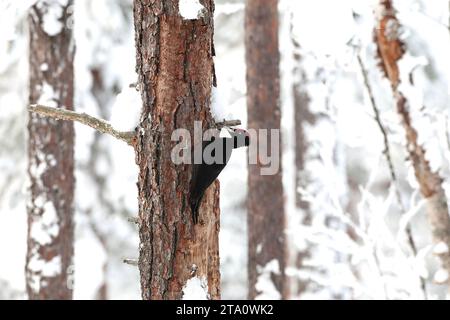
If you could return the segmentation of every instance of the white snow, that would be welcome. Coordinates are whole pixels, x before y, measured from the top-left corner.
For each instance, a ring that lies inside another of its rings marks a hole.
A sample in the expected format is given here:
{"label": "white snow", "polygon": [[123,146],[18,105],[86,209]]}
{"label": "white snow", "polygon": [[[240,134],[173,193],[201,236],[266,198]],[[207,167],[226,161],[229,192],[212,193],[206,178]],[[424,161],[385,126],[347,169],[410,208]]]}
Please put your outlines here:
{"label": "white snow", "polygon": [[208,291],[208,287],[207,280],[205,276],[199,277],[195,276],[188,280],[186,284],[183,288],[183,300],[208,300],[209,296]]}
{"label": "white snow", "polygon": [[426,258],[432,250],[432,246],[426,246],[425,248],[421,248],[418,252],[416,256],[412,258],[414,272],[415,271],[421,278],[425,279],[427,279],[430,277],[430,273],[426,265]]}
{"label": "white snow", "polygon": [[[76,239],[74,250],[75,250],[74,265],[75,269],[70,271],[74,271],[73,278],[74,276],[74,295],[75,299],[85,299],[85,297],[95,297],[105,277],[108,277],[108,274],[105,274],[103,268],[107,260],[106,251],[91,232],[85,232],[87,233],[84,237]],[[119,274],[114,275],[119,278]]]}
{"label": "white snow", "polygon": [[29,284],[32,290],[37,293],[46,283],[43,281],[42,277],[54,277],[59,275],[62,271],[62,265],[60,256],[54,256],[51,260],[47,261],[43,260],[39,254],[35,252],[31,255],[30,260],[27,267],[27,277],[29,280]]}
{"label": "white snow", "polygon": [[67,6],[68,0],[45,0],[43,1],[38,1],[37,6],[42,10],[44,10],[43,15],[43,28],[46,33],[50,36],[54,36],[60,33],[65,25],[60,21],[63,15],[63,7]]}
{"label": "white snow", "polygon": [[230,15],[235,14],[245,9],[245,4],[241,3],[225,3],[221,4],[216,4],[214,13],[216,17],[222,15]]}
{"label": "white snow", "polygon": [[449,252],[449,250],[448,245],[444,242],[440,242],[434,246],[433,251],[434,254],[439,255],[445,254]]}
{"label": "white snow", "polygon": [[[373,38],[373,11],[379,0],[305,1],[280,0],[280,30],[281,74],[287,80],[282,83],[283,175],[286,198],[286,214],[292,217],[288,222],[291,245],[301,251],[313,248],[313,255],[305,262],[313,271],[295,268],[288,269],[290,275],[310,281],[317,290],[310,290],[300,298],[330,299],[335,297],[397,299],[422,298],[419,279],[426,279],[429,299],[445,298],[442,287],[430,285],[433,277],[440,281],[449,278],[444,270],[439,270],[439,259],[431,255],[447,252],[446,244],[432,242],[416,178],[404,151],[405,139],[394,105],[389,84],[376,67]],[[118,256],[134,256],[138,241],[136,230],[129,226],[117,212],[136,214],[137,205],[135,184],[137,173],[132,149],[106,136],[102,136],[99,150],[102,154],[95,166],[95,172],[108,177],[103,192],[113,205],[114,215],[100,203],[93,179],[84,169],[90,154],[94,131],[77,124],[77,218],[75,267],[75,297],[81,299],[93,299],[104,277],[108,280],[109,297],[115,299],[139,299],[139,271],[121,264]],[[3,282],[22,292],[26,289],[23,274],[26,247],[26,216],[24,187],[27,173],[25,126],[28,74],[27,8],[36,0],[0,1],[0,172],[5,173],[0,180],[0,252],[9,262],[0,264],[0,287]],[[76,0],[75,4],[76,64],[76,106],[95,116],[106,110],[104,117],[121,130],[134,130],[141,103],[139,95],[127,86],[136,81],[131,0]],[[448,0],[395,1],[403,27],[402,36],[407,43],[409,54],[401,62],[403,91],[411,101],[413,124],[419,133],[419,143],[424,146],[432,167],[443,177],[446,190],[450,195],[450,153],[447,146],[449,86]],[[216,0],[215,60],[219,87],[213,90],[212,110],[216,119],[239,119],[246,123],[246,100],[244,36],[244,1]],[[246,293],[247,233],[245,221],[246,165],[246,150],[238,149],[221,176],[221,207],[223,222],[220,234],[222,293],[224,298],[244,299]],[[307,168],[301,172],[303,183],[299,189],[315,214],[311,226],[302,225],[303,211],[295,208],[293,137],[292,97],[292,67],[288,7],[294,10],[294,33],[301,46],[300,52],[308,82],[305,88],[311,96],[311,109],[324,119],[306,129],[311,139]],[[383,140],[374,122],[369,100],[354,58],[357,50],[347,44],[352,38],[361,48],[382,118],[390,137],[394,163],[397,172],[406,214],[401,214],[390,187],[388,172],[382,152]],[[92,67],[102,71],[104,88],[122,92],[118,97],[106,92],[104,101],[96,101],[92,94]],[[45,27],[49,34],[57,34],[63,26],[59,21],[60,9],[46,13]],[[180,13],[191,19],[198,19],[201,6],[198,1],[180,1]],[[419,252],[414,257],[405,244],[405,230],[408,223],[412,225]],[[41,176],[54,162],[52,158],[41,157],[31,169],[32,175]],[[107,234],[109,247],[105,249],[90,229],[91,220]],[[278,297],[269,276],[265,274],[258,279],[258,287]],[[342,154],[334,145],[342,142],[346,159],[344,173],[331,159]],[[409,87],[405,76],[416,64],[414,88]],[[42,100],[54,105],[53,92],[44,87]],[[341,176],[350,179],[355,190],[347,194]],[[42,208],[48,206],[46,197],[39,197],[34,201]],[[36,274],[31,284],[36,288],[44,284]],[[31,261],[32,269],[48,268],[38,261]],[[199,289],[201,281],[195,278],[189,285]],[[89,218],[83,213],[92,208],[93,217]],[[356,24],[352,16],[352,9],[359,17]],[[358,275],[356,282],[351,278],[351,271]],[[49,71],[48,66],[42,64],[41,71]],[[345,229],[338,228],[341,221],[345,223]],[[351,230],[356,240],[347,235]],[[50,240],[48,234],[40,240]],[[108,263],[107,273],[102,269]]]}
{"label": "white snow", "polygon": [[259,275],[255,287],[258,293],[254,300],[277,300],[281,299],[281,295],[275,286],[271,278],[272,274],[276,275],[280,275],[280,271],[279,260],[274,259],[269,262],[263,267],[258,266],[258,271]]}
{"label": "white snow", "polygon": [[434,277],[434,281],[439,284],[442,284],[448,281],[449,276],[448,271],[443,269],[439,269],[435,274]]}
{"label": "white snow", "polygon": [[36,197],[35,202],[36,210],[42,210],[42,214],[37,213],[31,218],[33,219],[31,227],[30,236],[32,239],[41,245],[45,245],[50,244],[53,240],[59,233],[58,218],[55,208],[53,203],[49,201],[45,201],[42,197]]}
{"label": "white snow", "polygon": [[48,70],[49,67],[47,63],[43,63],[42,65],[41,63],[40,70],[44,72]]}
{"label": "white snow", "polygon": [[49,166],[52,167],[56,166],[57,162],[54,155],[52,154],[47,154],[46,159]]}
{"label": "white snow", "polygon": [[28,265],[28,269],[45,277],[53,277],[59,275],[62,271],[61,256],[55,256],[49,261],[42,260],[38,254],[36,254],[31,257]]}
{"label": "white snow", "polygon": [[200,3],[198,0],[179,0],[179,12],[182,17],[187,20],[192,20],[200,18],[202,13],[202,10],[205,9]]}
{"label": "white snow", "polygon": [[[224,120],[240,120],[245,123],[246,114],[242,114],[242,108],[245,103],[245,99],[239,99],[233,103],[229,103],[232,97],[231,96],[230,90],[237,88],[239,85],[238,83],[234,84],[224,82],[217,88],[213,87],[212,90],[211,105],[210,110],[212,115],[216,122],[220,122]],[[216,68],[220,68],[221,66],[217,64]],[[232,80],[230,78],[227,82]],[[221,79],[217,81],[221,81]]]}
{"label": "white snow", "polygon": [[38,104],[50,107],[54,107],[54,108],[58,107],[57,100],[57,96],[52,86],[45,82],[44,82],[42,87],[41,90],[40,98],[38,100]]}
{"label": "white snow", "polygon": [[36,179],[37,180],[39,180],[42,175],[46,172],[48,168],[48,164],[45,160],[45,155],[40,152],[36,152],[36,158],[40,161],[37,165],[35,158],[32,159],[32,163],[30,167],[30,175]]}
{"label": "white snow", "polygon": [[140,113],[142,106],[142,102],[140,94],[136,89],[127,87],[125,88],[118,94],[112,107],[112,113],[110,121],[114,128],[124,131],[133,131],[138,124]]}

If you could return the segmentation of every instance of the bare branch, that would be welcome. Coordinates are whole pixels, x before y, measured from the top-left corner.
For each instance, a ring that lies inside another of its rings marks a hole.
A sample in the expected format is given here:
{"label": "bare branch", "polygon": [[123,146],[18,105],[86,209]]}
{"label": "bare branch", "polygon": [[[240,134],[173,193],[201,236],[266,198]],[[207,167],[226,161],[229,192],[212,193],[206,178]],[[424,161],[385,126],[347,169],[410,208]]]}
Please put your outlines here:
{"label": "bare branch", "polygon": [[[136,135],[134,131],[126,132],[118,131],[112,127],[110,123],[102,119],[96,118],[85,113],[80,113],[60,108],[56,108],[40,105],[30,105],[27,109],[31,112],[36,113],[42,116],[49,117],[54,119],[78,122],[94,129],[102,133],[110,135],[125,142],[129,145],[133,146],[133,140]],[[240,120],[224,120],[224,121],[216,123],[217,128],[238,126],[242,124]]]}
{"label": "bare branch", "polygon": [[128,220],[128,222],[138,225],[140,224],[140,219],[137,217],[130,217],[126,220]]}
{"label": "bare branch", "polygon": [[440,26],[446,28],[449,32],[450,30],[450,22],[449,20],[449,24],[444,23],[440,21],[439,21],[435,18],[422,11],[416,11],[420,14],[427,18],[431,21]]}
{"label": "bare branch", "polygon": [[78,122],[82,124],[86,125],[102,133],[111,135],[112,136],[127,143],[129,145],[133,146],[133,140],[135,136],[135,132],[125,132],[119,131],[113,128],[110,123],[104,120],[96,118],[85,113],[79,113],[72,111],[60,108],[54,108],[41,105],[30,105],[27,109],[31,112],[36,113],[42,116],[49,117],[55,119],[61,120]]}
{"label": "bare branch", "polygon": [[[360,54],[358,52],[357,58],[360,69],[363,76],[364,82],[371,104],[374,114],[375,120],[382,134],[384,143],[384,150],[383,152],[386,158],[388,165],[392,181],[396,185],[398,182],[392,159],[390,148],[390,144],[388,135],[387,131],[384,126],[381,119],[381,115],[374,96],[367,72]],[[406,211],[401,200],[398,188],[396,186],[396,197],[402,211],[402,213]]]}
{"label": "bare branch", "polygon": [[[383,136],[384,144],[384,150],[383,152],[386,158],[388,165],[392,181],[394,185],[396,198],[399,205],[402,214],[406,214],[406,210],[403,204],[400,193],[397,176],[395,171],[390,149],[390,144],[388,134],[382,122],[380,112],[376,102],[366,69],[360,54],[358,52],[357,58],[364,80],[364,84],[368,93],[372,108],[375,115],[375,120]],[[413,255],[416,256],[418,252],[416,243],[413,236],[411,226],[409,223],[406,227],[406,234],[407,240]],[[426,286],[424,279],[420,278],[421,288],[423,292],[425,297],[427,297]]]}
{"label": "bare branch", "polygon": [[445,131],[447,147],[448,151],[450,151],[450,141],[449,124],[449,118],[450,117],[446,116],[445,125]]}
{"label": "bare branch", "polygon": [[123,263],[133,266],[138,266],[138,261],[139,260],[135,259],[124,258],[123,261]]}
{"label": "bare branch", "polygon": [[225,120],[225,119],[221,122],[217,122],[216,125],[218,128],[229,127],[237,126],[241,125],[241,121],[239,120]]}

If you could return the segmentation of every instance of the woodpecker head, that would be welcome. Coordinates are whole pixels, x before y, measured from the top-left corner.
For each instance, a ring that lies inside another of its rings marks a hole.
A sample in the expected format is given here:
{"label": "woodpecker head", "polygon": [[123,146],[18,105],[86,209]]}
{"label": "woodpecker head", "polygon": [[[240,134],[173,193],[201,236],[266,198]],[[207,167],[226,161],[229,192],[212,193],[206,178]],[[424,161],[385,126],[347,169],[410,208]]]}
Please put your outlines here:
{"label": "woodpecker head", "polygon": [[231,129],[230,133],[233,140],[233,148],[237,148],[249,146],[250,142],[250,137],[249,133],[245,130],[241,129]]}

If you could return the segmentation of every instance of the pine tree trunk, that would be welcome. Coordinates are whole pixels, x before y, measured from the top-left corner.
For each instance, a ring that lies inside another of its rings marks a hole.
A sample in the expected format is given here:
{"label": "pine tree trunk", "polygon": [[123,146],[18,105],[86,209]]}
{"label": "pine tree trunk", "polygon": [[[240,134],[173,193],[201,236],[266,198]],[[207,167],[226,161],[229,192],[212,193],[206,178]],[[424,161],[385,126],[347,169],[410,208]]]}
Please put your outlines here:
{"label": "pine tree trunk", "polygon": [[143,299],[179,299],[183,297],[183,288],[189,279],[196,277],[207,283],[209,298],[214,299],[220,298],[220,280],[218,242],[219,222],[219,183],[215,183],[208,189],[199,212],[199,223],[194,226],[189,205],[189,191],[192,169],[192,165],[175,165],[171,160],[171,151],[176,142],[171,141],[171,135],[174,129],[181,128],[189,129],[193,138],[194,119],[202,121],[204,130],[214,124],[209,110],[211,90],[214,81],[213,46],[213,21],[214,1],[200,1],[204,7],[202,18],[194,20],[184,20],[179,13],[177,0],[134,0],[137,59],[137,69],[143,105],[136,144],[136,161],[141,171],[138,176],[140,233],[139,266]]}
{"label": "pine tree trunk", "polygon": [[[398,37],[398,32],[400,25],[396,17],[394,8],[391,0],[380,0],[382,12],[378,27],[375,31],[375,37],[378,48],[378,54],[381,61],[381,67],[391,84],[397,107],[397,112],[401,119],[406,134],[407,148],[409,155],[422,196],[427,200],[426,208],[432,231],[433,240],[435,244],[441,244],[447,247],[447,250],[437,254],[441,260],[443,269],[450,275],[450,253],[448,250],[450,247],[450,219],[446,195],[442,185],[442,180],[438,173],[433,172],[426,157],[426,152],[423,146],[419,145],[418,140],[418,134],[412,123],[409,109],[410,105],[407,99],[399,89],[401,83],[400,74],[398,63],[402,58],[405,52],[405,45]],[[450,278],[447,278],[446,284],[450,289]],[[413,78],[411,74],[409,82],[413,86]]]}
{"label": "pine tree trunk", "polygon": [[[27,292],[30,299],[72,299],[72,289],[70,281],[73,255],[73,205],[74,183],[74,136],[73,123],[59,121],[30,114],[28,126],[29,139],[28,150],[31,199],[28,205],[28,247],[26,261],[26,282]],[[43,102],[57,106],[63,106],[69,109],[73,108],[73,72],[74,46],[71,29],[69,27],[72,1],[61,1],[61,4],[38,1],[31,9],[29,18],[30,26],[30,104]],[[60,13],[61,30],[49,29],[48,23],[51,18],[48,9]]]}
{"label": "pine tree trunk", "polygon": [[[245,24],[246,32],[247,91],[248,125],[250,129],[280,129],[281,112],[279,102],[280,95],[279,74],[279,65],[280,57],[278,45],[278,13],[276,0],[249,0],[246,4],[246,20]],[[256,287],[259,278],[263,272],[264,267],[273,261],[278,262],[280,272],[271,272],[270,277],[281,298],[285,298],[287,291],[284,275],[284,271],[286,263],[285,237],[284,233],[285,227],[284,205],[281,168],[276,175],[270,176],[260,175],[260,165],[249,165],[248,217],[249,257],[248,266],[249,288],[249,298],[253,299],[261,293]],[[268,150],[275,141],[269,142]]]}

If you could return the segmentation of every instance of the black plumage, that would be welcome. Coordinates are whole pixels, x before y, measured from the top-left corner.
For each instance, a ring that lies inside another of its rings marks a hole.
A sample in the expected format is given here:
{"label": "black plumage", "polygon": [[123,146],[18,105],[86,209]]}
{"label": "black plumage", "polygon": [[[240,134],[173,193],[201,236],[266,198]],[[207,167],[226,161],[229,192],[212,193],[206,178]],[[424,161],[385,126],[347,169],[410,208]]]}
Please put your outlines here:
{"label": "black plumage", "polygon": [[230,137],[212,137],[210,141],[202,141],[202,159],[201,163],[194,163],[191,184],[190,203],[194,224],[197,224],[199,215],[198,211],[204,194],[208,187],[215,181],[230,159],[233,149],[248,146],[250,142],[249,134],[245,130],[239,129],[230,129]]}

